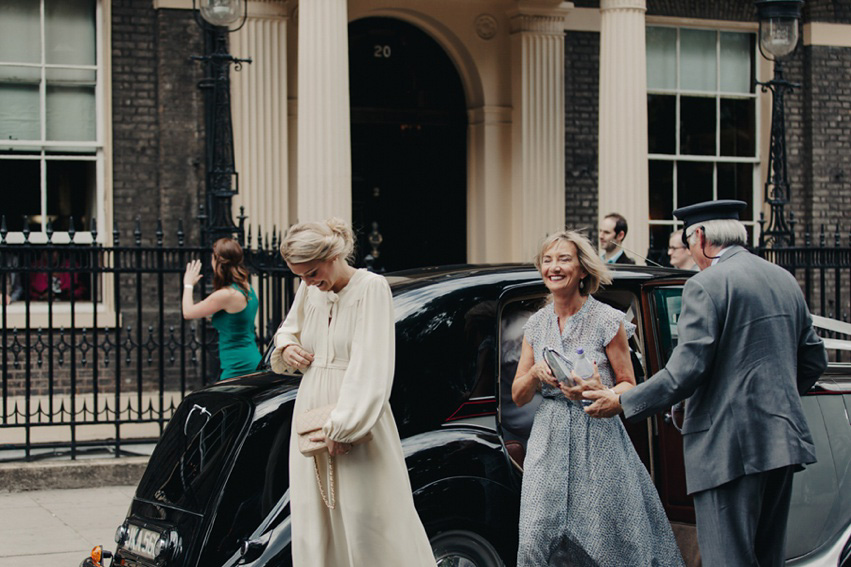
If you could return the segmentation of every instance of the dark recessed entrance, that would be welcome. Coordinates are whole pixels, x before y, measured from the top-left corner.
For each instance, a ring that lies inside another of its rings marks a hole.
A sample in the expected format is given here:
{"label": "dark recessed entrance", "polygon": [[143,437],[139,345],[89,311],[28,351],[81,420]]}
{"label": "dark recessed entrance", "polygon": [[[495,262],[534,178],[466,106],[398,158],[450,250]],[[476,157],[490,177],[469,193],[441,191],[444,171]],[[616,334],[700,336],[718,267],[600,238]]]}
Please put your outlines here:
{"label": "dark recessed entrance", "polygon": [[386,271],[466,261],[466,138],[467,124],[464,92],[456,69],[444,50],[420,29],[401,21],[387,18],[368,18],[351,23],[349,27],[349,46],[353,191],[353,223],[359,234],[358,250],[361,260],[370,250],[369,235],[375,222],[383,238],[377,265]]}

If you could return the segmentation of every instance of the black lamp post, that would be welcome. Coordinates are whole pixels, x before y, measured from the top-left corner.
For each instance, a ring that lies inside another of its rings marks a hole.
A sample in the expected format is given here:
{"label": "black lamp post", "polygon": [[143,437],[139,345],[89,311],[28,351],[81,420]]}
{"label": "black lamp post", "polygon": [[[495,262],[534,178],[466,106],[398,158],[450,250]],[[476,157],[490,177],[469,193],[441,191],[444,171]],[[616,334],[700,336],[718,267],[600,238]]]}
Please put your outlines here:
{"label": "black lamp post", "polygon": [[804,0],[757,0],[755,4],[759,25],[759,50],[766,59],[774,62],[774,79],[764,83],[757,81],[764,91],[772,91],[772,112],[768,174],[765,184],[765,197],[770,207],[770,217],[765,227],[765,219],[761,220],[760,246],[784,247],[794,245],[793,221],[787,221],[785,207],[789,201],[789,186],[787,169],[784,102],[784,93],[800,86],[783,79],[783,62],[795,51],[799,36],[799,21]]}
{"label": "black lamp post", "polygon": [[241,227],[235,224],[232,217],[232,197],[238,193],[238,176],[234,164],[233,134],[231,114],[229,73],[231,64],[238,72],[244,62],[251,63],[251,59],[238,59],[228,53],[227,34],[239,29],[244,25],[247,15],[247,3],[243,0],[200,0],[199,10],[195,12],[195,0],[193,0],[193,11],[199,25],[205,33],[205,55],[192,58],[206,63],[206,75],[198,87],[205,90],[206,172],[206,214],[203,216],[207,245],[211,245],[216,239],[236,234],[242,242]]}

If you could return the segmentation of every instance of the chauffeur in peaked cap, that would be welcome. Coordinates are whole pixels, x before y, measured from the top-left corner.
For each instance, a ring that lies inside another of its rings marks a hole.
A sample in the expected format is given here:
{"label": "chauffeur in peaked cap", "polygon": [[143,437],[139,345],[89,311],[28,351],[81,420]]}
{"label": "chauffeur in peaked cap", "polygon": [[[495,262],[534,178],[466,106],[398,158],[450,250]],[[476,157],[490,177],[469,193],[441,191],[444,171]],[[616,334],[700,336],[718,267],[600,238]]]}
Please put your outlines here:
{"label": "chauffeur in peaked cap", "polygon": [[589,390],[584,396],[597,401],[585,410],[594,417],[609,417],[621,412],[630,420],[642,420],[688,397],[682,430],[688,492],[694,497],[699,545],[704,567],[739,565],[779,566],[784,564],[786,525],[790,502],[793,473],[816,460],[813,442],[799,397],[813,386],[828,364],[823,342],[813,331],[812,320],[798,283],[788,272],[748,252],[744,247],[748,235],[737,217],[746,203],[728,200],[700,203],[673,211],[684,224],[683,239],[701,270],[685,283],[678,326],[678,343],[665,367],[648,380],[618,396],[606,390]]}

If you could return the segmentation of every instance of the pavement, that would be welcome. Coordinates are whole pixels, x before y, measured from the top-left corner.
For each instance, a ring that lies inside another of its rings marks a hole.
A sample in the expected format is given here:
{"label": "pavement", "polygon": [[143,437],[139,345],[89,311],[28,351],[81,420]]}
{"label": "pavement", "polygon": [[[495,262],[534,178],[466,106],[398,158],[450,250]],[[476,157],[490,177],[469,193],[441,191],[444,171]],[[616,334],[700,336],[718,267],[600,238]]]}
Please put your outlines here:
{"label": "pavement", "polygon": [[115,530],[124,520],[139,480],[147,462],[147,455],[123,458],[91,458],[72,461],[61,459],[43,462],[0,462],[0,567],[18,567],[23,564],[48,565],[59,567],[77,567],[96,544],[113,551]]}
{"label": "pavement", "polygon": [[114,536],[116,528],[122,523],[135,491],[135,485],[93,487],[92,488],[54,489],[0,494],[0,567],[19,567],[23,564],[38,565],[52,565],[58,567],[76,567],[90,552],[93,547],[99,544],[111,551],[114,547]]}

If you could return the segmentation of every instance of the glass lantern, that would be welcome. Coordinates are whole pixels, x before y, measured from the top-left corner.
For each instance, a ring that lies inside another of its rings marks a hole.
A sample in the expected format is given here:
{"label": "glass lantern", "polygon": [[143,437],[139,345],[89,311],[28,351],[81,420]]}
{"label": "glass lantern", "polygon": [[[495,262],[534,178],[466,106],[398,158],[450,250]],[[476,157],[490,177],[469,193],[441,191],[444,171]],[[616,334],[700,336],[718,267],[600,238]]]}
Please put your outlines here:
{"label": "glass lantern", "polygon": [[803,0],[758,0],[755,4],[757,10],[759,23],[759,48],[765,58],[773,61],[781,60],[791,54],[796,48],[799,38],[799,22]]}
{"label": "glass lantern", "polygon": [[200,12],[203,19],[211,25],[226,27],[234,23],[243,16],[243,0],[200,0]]}

